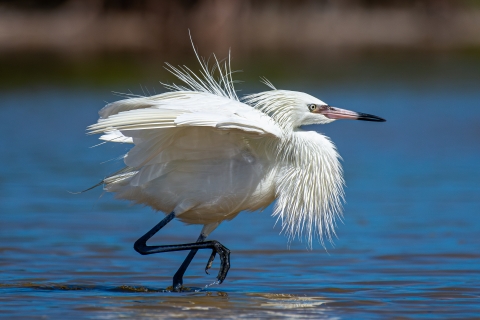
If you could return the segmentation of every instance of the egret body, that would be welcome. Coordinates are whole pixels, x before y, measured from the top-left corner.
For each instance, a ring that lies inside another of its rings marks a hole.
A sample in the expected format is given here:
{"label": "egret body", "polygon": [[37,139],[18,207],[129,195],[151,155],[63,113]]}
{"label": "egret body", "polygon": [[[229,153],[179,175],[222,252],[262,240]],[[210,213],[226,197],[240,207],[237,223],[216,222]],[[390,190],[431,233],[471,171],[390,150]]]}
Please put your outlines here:
{"label": "egret body", "polygon": [[[229,62],[220,63],[215,59],[214,69],[210,69],[205,61],[195,52],[200,63],[201,70],[196,74],[186,67],[174,67],[168,64],[168,69],[183,82],[183,86],[167,85],[171,92],[150,96],[129,96],[125,99],[108,104],[101,110],[98,122],[88,127],[90,134],[103,133],[100,139],[111,142],[134,144],[124,158],[126,167],[103,180],[105,190],[115,193],[116,197],[149,206],[166,214],[164,219],[135,243],[134,247],[141,255],[172,251],[191,250],[173,280],[173,290],[180,290],[183,283],[183,275],[198,249],[211,249],[212,254],[207,264],[206,272],[218,253],[222,263],[217,278],[219,283],[224,281],[230,266],[230,251],[217,241],[206,241],[207,236],[223,221],[232,219],[241,212],[263,209],[276,200],[274,215],[281,221],[282,231],[292,238],[305,236],[310,244],[315,237],[323,244],[324,239],[330,240],[334,233],[335,220],[340,217],[343,198],[343,179],[339,156],[332,142],[320,133],[300,130],[303,125],[326,124],[338,119],[354,119],[372,121],[386,121],[375,116],[332,107],[319,99],[305,93],[277,89],[265,80],[271,90],[239,99],[234,88]],[[176,245],[149,246],[145,243],[174,217],[186,223],[204,225],[196,243]]]}

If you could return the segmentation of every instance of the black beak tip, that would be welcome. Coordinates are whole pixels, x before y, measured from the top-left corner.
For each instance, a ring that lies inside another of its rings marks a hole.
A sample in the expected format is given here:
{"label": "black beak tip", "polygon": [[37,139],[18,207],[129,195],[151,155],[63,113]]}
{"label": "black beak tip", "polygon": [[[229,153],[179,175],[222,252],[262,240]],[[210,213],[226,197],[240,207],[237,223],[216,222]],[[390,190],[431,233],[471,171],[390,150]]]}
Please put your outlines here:
{"label": "black beak tip", "polygon": [[357,119],[360,120],[366,121],[381,122],[385,122],[386,120],[380,117],[369,114],[361,113],[360,112]]}

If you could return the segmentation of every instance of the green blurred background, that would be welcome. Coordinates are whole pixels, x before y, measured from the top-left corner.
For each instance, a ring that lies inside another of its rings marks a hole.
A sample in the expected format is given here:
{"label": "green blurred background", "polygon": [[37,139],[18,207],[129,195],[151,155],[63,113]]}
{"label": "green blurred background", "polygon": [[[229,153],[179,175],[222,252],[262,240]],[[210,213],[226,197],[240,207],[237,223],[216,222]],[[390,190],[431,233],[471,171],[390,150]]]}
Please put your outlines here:
{"label": "green blurred background", "polygon": [[278,84],[289,83],[294,79],[315,85],[353,79],[364,81],[369,79],[400,78],[429,81],[445,74],[470,78],[477,80],[480,63],[480,1],[472,0],[318,0],[245,1],[237,0],[140,0],[54,0],[42,1],[20,0],[0,0],[0,88],[30,86],[67,85],[114,88],[142,84],[160,87],[157,81],[173,80],[163,69],[163,62],[192,65],[194,61],[188,29],[201,55],[208,57],[214,51],[218,57],[225,57],[231,48],[234,69],[244,70],[237,78],[248,82],[264,75]]}

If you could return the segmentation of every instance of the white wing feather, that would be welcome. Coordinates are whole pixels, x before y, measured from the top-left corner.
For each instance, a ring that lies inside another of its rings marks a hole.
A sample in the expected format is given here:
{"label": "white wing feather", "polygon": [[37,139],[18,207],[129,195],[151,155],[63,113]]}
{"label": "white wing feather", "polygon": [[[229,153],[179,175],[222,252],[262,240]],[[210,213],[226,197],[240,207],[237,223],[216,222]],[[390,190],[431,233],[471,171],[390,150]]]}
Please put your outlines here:
{"label": "white wing feather", "polygon": [[114,130],[110,131],[107,131],[107,132],[98,138],[101,140],[103,140],[109,142],[128,143],[133,143],[133,141],[131,137],[127,137],[122,134],[119,130]]}
{"label": "white wing feather", "polygon": [[108,133],[104,140],[113,141],[108,134],[119,131],[124,135],[127,130],[146,130],[189,126],[190,127],[210,127],[222,130],[242,130],[245,134],[260,135],[270,135],[274,137],[279,137],[283,134],[281,128],[267,115],[243,103],[223,97],[203,92],[186,91],[182,92],[167,93],[151,97],[134,98],[135,103],[131,103],[130,99],[122,100],[106,106],[100,113],[101,117],[97,123],[88,127],[89,133],[93,134],[100,133]]}

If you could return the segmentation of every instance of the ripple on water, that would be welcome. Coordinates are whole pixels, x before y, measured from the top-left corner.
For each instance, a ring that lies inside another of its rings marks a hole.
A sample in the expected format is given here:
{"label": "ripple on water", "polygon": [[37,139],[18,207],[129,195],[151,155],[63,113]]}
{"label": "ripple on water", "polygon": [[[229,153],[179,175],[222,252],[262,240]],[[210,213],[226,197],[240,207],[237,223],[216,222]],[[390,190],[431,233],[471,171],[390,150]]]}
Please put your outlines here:
{"label": "ripple on water", "polygon": [[[222,223],[212,236],[232,250],[232,267],[223,285],[206,286],[215,280],[215,275],[204,275],[204,269],[210,253],[199,251],[187,272],[182,292],[171,292],[172,276],[185,258],[185,252],[140,257],[131,247],[137,238],[158,222],[159,215],[138,206],[130,207],[99,190],[79,195],[68,194],[67,190],[81,190],[111,172],[112,167],[99,163],[126,153],[126,146],[88,148],[97,143],[97,138],[81,136],[86,126],[92,123],[103,101],[113,97],[95,92],[54,88],[2,93],[0,112],[2,136],[0,164],[0,316],[22,318],[71,318],[116,319],[123,317],[138,319],[182,318],[199,319],[373,319],[416,318],[477,319],[480,314],[480,202],[478,130],[480,91],[468,80],[463,83],[457,75],[445,80],[446,86],[424,84],[420,87],[397,79],[392,85],[377,83],[359,88],[356,79],[350,87],[329,87],[330,100],[345,106],[368,106],[369,110],[388,119],[387,125],[375,126],[364,123],[340,122],[320,128],[334,140],[345,160],[345,175],[348,185],[344,224],[339,224],[335,247],[328,246],[328,253],[319,246],[309,252],[304,244],[293,242],[289,251],[278,226],[272,229],[271,206],[261,214],[241,214],[232,221]],[[161,244],[188,243],[195,240],[201,228],[173,221],[151,242]]]}

